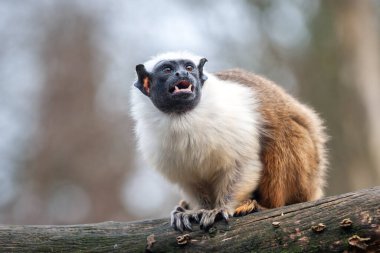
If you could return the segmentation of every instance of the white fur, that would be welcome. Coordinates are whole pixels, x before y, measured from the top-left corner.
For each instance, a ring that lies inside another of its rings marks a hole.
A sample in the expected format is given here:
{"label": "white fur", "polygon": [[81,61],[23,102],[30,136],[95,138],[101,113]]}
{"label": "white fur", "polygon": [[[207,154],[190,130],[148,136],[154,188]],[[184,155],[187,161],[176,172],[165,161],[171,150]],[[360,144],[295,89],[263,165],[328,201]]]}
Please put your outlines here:
{"label": "white fur", "polygon": [[193,61],[196,65],[198,64],[200,59],[204,57],[201,57],[185,51],[181,51],[179,52],[169,52],[157,55],[153,57],[149,60],[144,63],[144,65],[145,67],[148,72],[152,72],[153,69],[156,64],[161,61],[168,60],[185,59]]}
{"label": "white fur", "polygon": [[[145,159],[154,167],[166,176],[169,180],[182,186],[188,194],[193,195],[191,187],[192,183],[199,181],[212,184],[219,184],[213,181],[216,175],[225,175],[231,178],[234,173],[223,173],[223,171],[236,169],[237,163],[240,167],[240,180],[249,179],[246,183],[240,181],[241,187],[255,188],[261,169],[261,163],[259,159],[259,134],[260,114],[256,111],[257,106],[254,91],[247,87],[232,82],[220,80],[210,73],[206,73],[208,79],[204,85],[200,102],[193,110],[182,114],[166,114],[157,109],[152,103],[148,97],[144,95],[136,88],[132,88],[132,115],[136,122],[136,132],[138,139],[138,146]],[[200,57],[188,55],[188,53],[182,53],[178,54],[170,53],[156,57],[144,64],[149,72],[160,59],[192,59],[196,65]],[[218,178],[222,181],[228,181],[230,178]],[[234,206],[236,202],[227,204]]]}

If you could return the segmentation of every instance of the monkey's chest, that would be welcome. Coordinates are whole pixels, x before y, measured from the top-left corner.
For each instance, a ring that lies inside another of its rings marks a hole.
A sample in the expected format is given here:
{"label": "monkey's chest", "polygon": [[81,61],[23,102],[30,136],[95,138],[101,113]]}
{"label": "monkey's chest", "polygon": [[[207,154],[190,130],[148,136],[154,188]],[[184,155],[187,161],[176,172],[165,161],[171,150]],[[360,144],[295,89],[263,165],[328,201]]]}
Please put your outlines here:
{"label": "monkey's chest", "polygon": [[191,177],[198,177],[203,180],[210,181],[216,174],[220,174],[221,171],[235,168],[238,163],[243,164],[253,157],[258,153],[259,146],[255,124],[255,118],[250,115],[250,112],[240,105],[239,113],[226,110],[210,105],[207,109],[215,108],[214,113],[209,116],[202,108],[184,117],[180,118],[171,119],[163,124],[157,126],[149,135],[145,135],[145,138],[152,137],[149,141],[144,142],[146,149],[152,151],[148,158],[154,161],[154,166],[172,181],[177,183]]}
{"label": "monkey's chest", "polygon": [[159,170],[163,172],[169,179],[176,182],[186,180],[195,177],[207,181],[213,180],[216,174],[220,174],[220,172],[236,164],[236,157],[233,156],[229,148],[224,148],[222,144],[213,141],[211,136],[188,134],[186,135],[173,135],[166,137],[169,139],[162,139],[161,148],[161,154],[159,166]]}

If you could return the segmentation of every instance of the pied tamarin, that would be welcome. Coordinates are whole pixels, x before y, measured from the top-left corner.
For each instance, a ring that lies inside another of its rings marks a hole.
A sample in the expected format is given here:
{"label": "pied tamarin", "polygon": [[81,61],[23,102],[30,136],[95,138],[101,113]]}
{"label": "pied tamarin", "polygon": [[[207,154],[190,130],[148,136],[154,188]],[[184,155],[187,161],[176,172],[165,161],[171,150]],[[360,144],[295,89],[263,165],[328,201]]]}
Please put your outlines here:
{"label": "pied tamarin", "polygon": [[325,148],[326,137],[322,121],[312,109],[300,103],[271,81],[257,75],[238,69],[228,70],[212,74],[203,70],[207,59],[185,52],[171,52],[154,57],[143,64],[136,65],[137,78],[132,91],[132,114],[136,122],[136,131],[139,149],[150,164],[172,182],[178,184],[189,198],[189,202],[182,201],[171,213],[171,225],[178,230],[191,230],[191,223],[199,223],[202,229],[209,229],[217,219],[227,219],[231,216],[244,215],[262,208],[273,208],[296,203],[318,199],[322,196],[325,183],[326,153]]}

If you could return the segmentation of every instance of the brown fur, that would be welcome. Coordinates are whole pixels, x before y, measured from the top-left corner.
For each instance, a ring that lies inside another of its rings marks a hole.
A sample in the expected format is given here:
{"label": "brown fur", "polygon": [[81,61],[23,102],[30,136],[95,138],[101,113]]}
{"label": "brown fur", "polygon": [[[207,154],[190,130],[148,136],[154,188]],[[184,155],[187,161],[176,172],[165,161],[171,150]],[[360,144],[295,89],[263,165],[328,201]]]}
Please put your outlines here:
{"label": "brown fur", "polygon": [[255,198],[260,205],[269,208],[279,207],[285,205],[317,199],[323,195],[323,191],[326,162],[324,146],[326,139],[321,121],[312,110],[298,102],[286,93],[283,89],[271,82],[259,76],[240,70],[228,70],[215,74],[219,79],[233,81],[251,87],[255,91],[257,98],[260,103],[259,110],[262,115],[263,123],[260,139],[261,147],[261,152],[260,157],[263,164],[263,171],[260,179],[258,188],[255,193]]}
{"label": "brown fur", "polygon": [[248,199],[250,200],[246,200],[241,203],[240,204],[235,210],[233,215],[236,216],[243,216],[256,211],[260,211],[266,209],[264,208],[258,204],[256,200]]}

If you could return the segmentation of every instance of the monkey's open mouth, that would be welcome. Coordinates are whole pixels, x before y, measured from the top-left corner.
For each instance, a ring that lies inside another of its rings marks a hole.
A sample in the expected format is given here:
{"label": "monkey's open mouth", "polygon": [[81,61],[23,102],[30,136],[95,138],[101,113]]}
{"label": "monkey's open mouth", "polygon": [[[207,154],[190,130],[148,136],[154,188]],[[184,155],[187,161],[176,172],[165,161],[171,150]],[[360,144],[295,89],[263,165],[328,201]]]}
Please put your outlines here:
{"label": "monkey's open mouth", "polygon": [[174,86],[169,89],[169,92],[173,94],[182,93],[192,93],[194,89],[194,87],[189,81],[185,80],[180,80],[182,81],[177,82]]}

